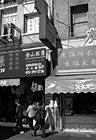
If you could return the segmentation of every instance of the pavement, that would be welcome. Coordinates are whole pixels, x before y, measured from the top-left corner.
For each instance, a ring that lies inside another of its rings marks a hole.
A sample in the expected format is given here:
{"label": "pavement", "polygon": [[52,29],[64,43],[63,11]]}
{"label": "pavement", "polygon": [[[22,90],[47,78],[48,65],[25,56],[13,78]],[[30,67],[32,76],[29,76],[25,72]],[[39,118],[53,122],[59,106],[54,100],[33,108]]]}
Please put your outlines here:
{"label": "pavement", "polygon": [[15,124],[6,124],[6,123],[2,125],[2,123],[0,123],[0,140],[96,140],[96,132],[93,133],[89,132],[75,132],[69,131],[71,132],[67,131],[58,131],[60,132],[56,131],[52,132],[48,129],[46,129],[46,138],[42,138],[41,135],[42,134],[40,130],[37,132],[37,136],[32,136],[32,134],[31,134],[27,125],[25,126],[24,127],[24,132],[26,133],[20,134],[19,132],[15,132],[13,131],[14,125]]}
{"label": "pavement", "polygon": [[42,138],[41,136],[41,132],[38,132],[38,136],[32,136],[30,132],[31,131],[28,131],[23,134],[18,134],[14,136],[13,136],[10,138],[6,140],[45,140],[43,139],[48,140],[96,140],[96,134],[82,133],[81,132],[79,133],[75,132],[77,133],[69,132],[53,132],[53,133],[47,130],[46,133],[46,138]]}

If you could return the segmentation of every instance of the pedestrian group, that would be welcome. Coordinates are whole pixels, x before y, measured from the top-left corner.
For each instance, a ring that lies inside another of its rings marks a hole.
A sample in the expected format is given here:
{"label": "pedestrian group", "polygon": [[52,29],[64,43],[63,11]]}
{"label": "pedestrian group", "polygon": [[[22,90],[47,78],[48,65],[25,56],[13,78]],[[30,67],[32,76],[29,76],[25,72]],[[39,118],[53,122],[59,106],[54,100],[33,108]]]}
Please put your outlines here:
{"label": "pedestrian group", "polygon": [[[14,127],[14,131],[20,130],[19,131],[21,132],[19,133],[24,133],[23,128],[22,122],[23,116],[28,116],[28,119],[30,131],[33,136],[37,136],[37,131],[40,130],[42,131],[42,137],[46,138],[45,137],[45,110],[44,105],[40,102],[41,103],[37,102],[34,102],[30,101],[26,110],[25,109],[24,107],[19,100],[17,101],[16,102],[16,126]],[[35,119],[35,124],[33,127],[34,122],[33,124],[34,121]]]}

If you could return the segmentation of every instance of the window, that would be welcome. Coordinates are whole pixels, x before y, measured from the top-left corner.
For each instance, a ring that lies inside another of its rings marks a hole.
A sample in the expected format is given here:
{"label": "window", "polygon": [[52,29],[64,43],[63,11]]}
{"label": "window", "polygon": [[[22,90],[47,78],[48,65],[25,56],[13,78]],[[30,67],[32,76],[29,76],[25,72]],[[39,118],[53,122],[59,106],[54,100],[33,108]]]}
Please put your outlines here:
{"label": "window", "polygon": [[4,11],[4,24],[10,23],[14,23],[12,24],[16,25],[17,17],[17,10],[15,8],[13,11],[13,9],[9,11],[6,11],[8,10]]}
{"label": "window", "polygon": [[16,25],[16,22],[17,18],[16,20],[17,16],[8,16],[10,17],[5,17],[4,20],[4,24],[10,23],[14,23],[12,24]]}
{"label": "window", "polygon": [[[17,19],[17,9],[15,7],[14,9],[6,10],[4,11],[3,18],[4,16],[3,21],[3,25],[9,24],[12,23],[15,25],[16,25]],[[3,35],[7,34],[8,31],[7,30],[9,29],[5,28],[5,25],[4,27],[4,33],[2,30],[2,34],[5,34]],[[16,36],[16,32],[15,30],[15,34]]]}
{"label": "window", "polygon": [[24,23],[25,27],[24,26],[25,31],[23,32],[31,34],[39,33],[39,16],[35,15],[37,16],[30,15],[32,16],[25,16],[25,25]]}
{"label": "window", "polygon": [[86,35],[86,31],[89,29],[88,24],[88,5],[86,4],[84,5],[82,5],[71,7],[71,36],[78,37],[78,36],[82,36]]}

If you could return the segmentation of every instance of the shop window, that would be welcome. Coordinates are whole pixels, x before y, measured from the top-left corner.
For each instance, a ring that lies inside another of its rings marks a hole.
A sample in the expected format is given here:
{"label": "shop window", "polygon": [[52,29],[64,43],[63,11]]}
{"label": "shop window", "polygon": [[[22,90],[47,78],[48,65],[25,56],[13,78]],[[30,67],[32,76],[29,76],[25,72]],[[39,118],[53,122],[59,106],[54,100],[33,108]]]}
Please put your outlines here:
{"label": "shop window", "polygon": [[33,16],[35,15],[25,15],[24,20],[25,20],[24,25],[25,25],[24,29],[24,33],[32,34],[39,33],[39,16],[37,15]]}
{"label": "shop window", "polygon": [[86,31],[89,29],[88,24],[88,4],[84,4],[84,5],[75,6],[71,7],[71,36],[76,37],[81,36],[85,36],[86,35]]}

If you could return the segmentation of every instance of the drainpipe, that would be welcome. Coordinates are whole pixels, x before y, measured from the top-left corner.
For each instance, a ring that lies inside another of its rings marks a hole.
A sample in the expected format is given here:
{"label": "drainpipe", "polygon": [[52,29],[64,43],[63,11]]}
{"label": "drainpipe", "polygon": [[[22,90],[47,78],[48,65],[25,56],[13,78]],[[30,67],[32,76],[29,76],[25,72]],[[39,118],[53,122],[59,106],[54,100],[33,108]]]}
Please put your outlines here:
{"label": "drainpipe", "polygon": [[63,129],[62,122],[63,124],[62,119],[62,94],[60,92],[60,131],[64,130]]}

